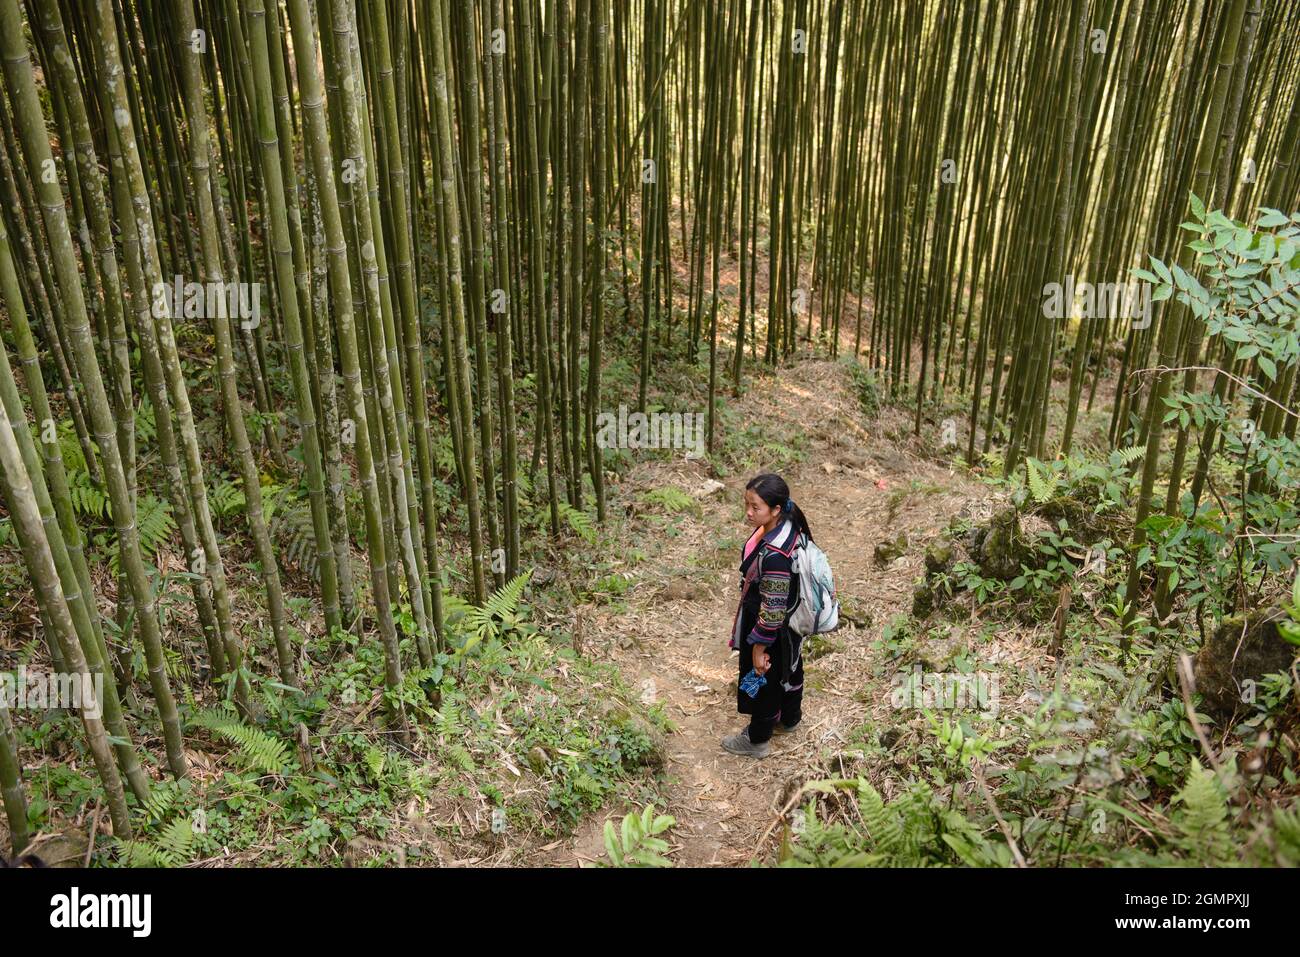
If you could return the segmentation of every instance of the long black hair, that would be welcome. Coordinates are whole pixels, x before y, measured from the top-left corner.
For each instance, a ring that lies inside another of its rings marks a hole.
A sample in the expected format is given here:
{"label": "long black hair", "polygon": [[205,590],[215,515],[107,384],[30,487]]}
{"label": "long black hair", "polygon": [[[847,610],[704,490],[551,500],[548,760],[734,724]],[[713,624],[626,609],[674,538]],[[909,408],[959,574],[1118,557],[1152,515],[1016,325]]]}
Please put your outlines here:
{"label": "long black hair", "polygon": [[746,485],[746,490],[753,490],[769,507],[780,509],[785,517],[789,517],[793,522],[797,530],[801,530],[811,542],[813,538],[807,519],[799,507],[790,496],[789,487],[783,478],[773,473],[763,473],[752,478]]}

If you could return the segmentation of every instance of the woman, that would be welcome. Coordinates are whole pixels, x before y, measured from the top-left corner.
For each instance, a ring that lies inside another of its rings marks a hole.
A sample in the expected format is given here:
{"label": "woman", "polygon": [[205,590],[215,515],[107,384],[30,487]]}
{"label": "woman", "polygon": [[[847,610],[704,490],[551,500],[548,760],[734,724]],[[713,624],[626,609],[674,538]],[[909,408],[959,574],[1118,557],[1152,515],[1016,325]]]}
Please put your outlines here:
{"label": "woman", "polygon": [[792,731],[801,719],[803,672],[799,638],[786,626],[788,615],[798,598],[798,581],[791,565],[801,534],[813,539],[806,518],[790,497],[788,485],[779,475],[764,473],[750,480],[745,490],[746,522],[756,528],[744,547],[741,565],[741,599],[733,624],[729,647],[739,651],[739,676],[742,680],[751,669],[768,680],[752,699],[741,687],[737,689],[738,711],[751,717],[747,728],[722,740],[723,748],[733,754],[763,759],[768,753],[772,734]]}

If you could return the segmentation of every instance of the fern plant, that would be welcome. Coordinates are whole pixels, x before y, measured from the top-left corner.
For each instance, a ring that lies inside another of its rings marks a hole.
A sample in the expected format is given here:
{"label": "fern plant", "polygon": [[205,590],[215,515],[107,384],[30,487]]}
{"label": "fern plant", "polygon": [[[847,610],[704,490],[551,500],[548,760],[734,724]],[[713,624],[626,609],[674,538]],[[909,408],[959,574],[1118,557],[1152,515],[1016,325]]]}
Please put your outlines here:
{"label": "fern plant", "polygon": [[562,501],[559,505],[560,518],[567,523],[573,531],[589,544],[595,545],[597,538],[597,533],[594,525],[589,515],[583,511],[576,509]]}
{"label": "fern plant", "polygon": [[116,841],[119,859],[126,867],[173,868],[188,863],[192,857],[194,841],[194,831],[189,820],[183,817],[175,820],[166,826],[154,842],[137,839]]}
{"label": "fern plant", "polygon": [[246,500],[243,490],[227,476],[223,474],[220,479],[212,488],[209,493],[209,501],[214,513],[220,518],[227,518],[244,511]]}
{"label": "fern plant", "polygon": [[525,587],[533,572],[529,568],[504,585],[487,598],[482,606],[473,605],[449,595],[446,603],[449,620],[454,622],[464,637],[464,642],[455,653],[461,657],[480,643],[501,637],[523,623],[518,608]]}
{"label": "fern plant", "polygon": [[155,841],[151,842],[140,839],[115,841],[120,860],[126,867],[173,868],[189,863],[194,856],[195,834],[190,820],[183,816],[177,818],[164,827]]}
{"label": "fern plant", "polygon": [[645,493],[641,496],[643,501],[649,504],[663,507],[670,515],[691,508],[694,504],[692,497],[680,489],[674,486],[664,486]]}
{"label": "fern plant", "polygon": [[670,850],[667,842],[657,836],[665,832],[675,824],[675,818],[669,815],[655,815],[655,805],[649,804],[639,815],[635,812],[627,814],[623,819],[620,831],[616,831],[612,820],[606,820],[604,828],[604,843],[611,866],[622,868],[664,868],[672,866],[672,861],[662,856]]}
{"label": "fern plant", "polygon": [[[139,822],[136,839],[128,840],[114,839],[118,862],[128,867],[170,868],[184,865],[192,860],[196,849],[195,832],[183,799],[190,786],[187,781],[165,781],[152,785],[148,798],[138,808]],[[142,835],[157,830],[157,836],[151,841]]]}
{"label": "fern plant", "polygon": [[443,750],[448,763],[467,773],[473,773],[477,766],[473,756],[463,743],[467,731],[456,699],[448,696],[436,714],[435,723],[436,730],[443,744]]}
{"label": "fern plant", "polygon": [[1180,835],[1179,844],[1202,864],[1227,864],[1234,857],[1231,837],[1226,794],[1215,772],[1201,766],[1198,759],[1193,756],[1184,786],[1172,800],[1181,807],[1173,814],[1173,822]]}
{"label": "fern plant", "polygon": [[815,799],[805,805],[782,845],[779,864],[786,867],[894,867],[945,866],[960,862],[972,866],[1006,866],[1011,863],[1011,852],[1005,844],[984,837],[988,828],[949,806],[941,806],[932,790],[921,781],[888,803],[870,783],[860,778],[815,781],[804,784],[804,790],[825,794],[853,792],[856,799],[858,825],[850,819],[828,820],[819,815]]}
{"label": "fern plant", "polygon": [[102,520],[108,518],[109,500],[107,493],[94,483],[90,475],[84,468],[74,467],[68,468],[69,497],[75,511],[80,517]]}
{"label": "fern plant", "polygon": [[1040,464],[1030,456],[1025,461],[1028,485],[1034,501],[1040,505],[1050,500],[1056,488],[1057,480],[1055,475],[1048,466],[1043,466],[1040,472]]}
{"label": "fern plant", "polygon": [[315,581],[319,583],[319,566],[313,522],[309,507],[298,501],[286,501],[269,521],[269,533],[283,548],[281,563],[295,563]]}
{"label": "fern plant", "polygon": [[286,743],[262,729],[243,724],[232,710],[222,708],[199,711],[191,720],[194,725],[211,731],[226,741],[235,745],[240,759],[249,767],[267,774],[284,775],[290,770],[292,762],[291,754]]}

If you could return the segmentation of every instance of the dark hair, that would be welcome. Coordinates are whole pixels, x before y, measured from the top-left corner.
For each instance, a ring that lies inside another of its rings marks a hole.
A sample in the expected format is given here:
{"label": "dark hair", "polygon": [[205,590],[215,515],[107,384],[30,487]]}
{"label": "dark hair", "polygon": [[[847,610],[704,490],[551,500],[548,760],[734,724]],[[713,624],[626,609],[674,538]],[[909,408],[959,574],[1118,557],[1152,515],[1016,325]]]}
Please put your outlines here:
{"label": "dark hair", "polygon": [[806,518],[799,507],[790,496],[789,487],[783,478],[773,473],[763,473],[751,479],[746,486],[746,490],[753,490],[769,507],[780,509],[784,515],[789,516],[797,529],[806,534],[809,540],[814,540]]}

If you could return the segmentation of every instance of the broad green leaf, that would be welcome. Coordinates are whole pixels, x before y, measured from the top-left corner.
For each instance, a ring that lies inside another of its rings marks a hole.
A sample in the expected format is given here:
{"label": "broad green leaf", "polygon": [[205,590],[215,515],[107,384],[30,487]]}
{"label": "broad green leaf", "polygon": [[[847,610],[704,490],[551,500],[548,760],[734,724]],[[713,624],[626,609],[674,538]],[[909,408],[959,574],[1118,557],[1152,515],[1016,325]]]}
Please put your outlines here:
{"label": "broad green leaf", "polygon": [[604,830],[604,842],[607,853],[616,866],[621,867],[623,864],[623,855],[621,849],[619,848],[617,836],[612,821],[606,820]]}

